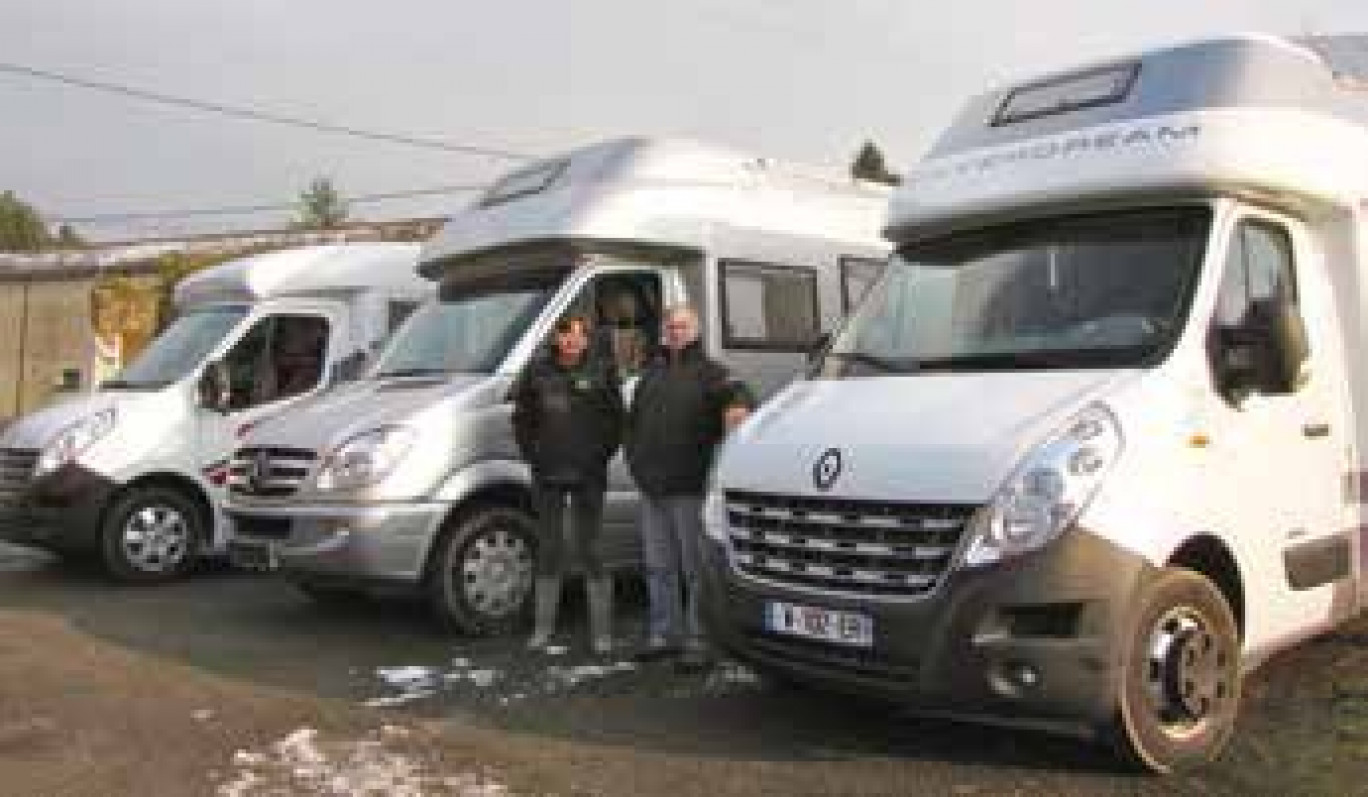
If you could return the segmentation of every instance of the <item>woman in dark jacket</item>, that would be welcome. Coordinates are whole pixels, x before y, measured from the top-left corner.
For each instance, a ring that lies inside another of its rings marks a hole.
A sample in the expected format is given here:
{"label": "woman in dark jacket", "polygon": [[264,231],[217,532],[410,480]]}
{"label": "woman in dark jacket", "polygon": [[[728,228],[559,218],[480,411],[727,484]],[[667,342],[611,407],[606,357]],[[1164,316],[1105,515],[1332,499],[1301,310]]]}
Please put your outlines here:
{"label": "woman in dark jacket", "polygon": [[572,515],[571,531],[585,573],[592,649],[601,655],[611,651],[612,580],[604,568],[599,543],[608,463],[619,446],[624,410],[618,379],[611,359],[590,356],[591,322],[584,316],[569,316],[557,322],[551,354],[530,364],[513,387],[513,425],[517,443],[532,471],[539,526],[534,629],[528,647],[544,648],[554,633],[562,581],[567,570],[564,552],[567,502]]}

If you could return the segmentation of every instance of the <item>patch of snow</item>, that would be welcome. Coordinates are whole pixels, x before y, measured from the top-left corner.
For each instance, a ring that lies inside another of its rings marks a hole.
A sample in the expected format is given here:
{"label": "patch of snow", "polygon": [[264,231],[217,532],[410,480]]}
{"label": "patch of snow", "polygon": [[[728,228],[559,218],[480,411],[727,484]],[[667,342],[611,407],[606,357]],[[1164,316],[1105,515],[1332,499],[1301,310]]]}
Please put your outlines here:
{"label": "patch of snow", "polygon": [[560,645],[547,645],[544,649],[547,656],[565,656],[568,652],[568,647]]}
{"label": "patch of snow", "polygon": [[366,707],[375,708],[392,707],[430,698],[437,693],[433,690],[423,689],[399,693],[395,695],[381,696],[369,699],[363,702]]}
{"label": "patch of snow", "polygon": [[[219,785],[215,790],[218,797],[261,797],[284,794],[321,794],[342,797],[369,795],[389,795],[393,797],[420,797],[431,794],[449,794],[458,797],[508,797],[508,788],[480,773],[430,773],[418,762],[397,750],[387,749],[384,741],[324,741],[313,728],[301,728],[269,746],[267,753],[238,751],[233,760],[235,771],[230,781]],[[395,726],[386,726],[380,730],[383,736],[402,738],[410,733]]]}
{"label": "patch of snow", "polygon": [[401,666],[397,667],[382,667],[376,669],[376,675],[389,685],[401,688],[428,684],[434,681],[438,676],[438,671],[434,668],[423,666]]}
{"label": "patch of snow", "polygon": [[193,712],[192,711],[191,718],[198,722],[207,722],[215,718],[215,711],[207,709],[201,709]]}
{"label": "patch of snow", "polygon": [[471,670],[467,675],[468,679],[478,687],[485,689],[489,688],[498,680],[501,675],[499,671],[492,669]]}
{"label": "patch of snow", "polygon": [[611,664],[603,665],[591,664],[565,667],[554,665],[546,669],[545,673],[549,686],[575,686],[587,681],[595,680],[607,677],[617,673],[635,671],[639,667],[632,661],[621,661]]}

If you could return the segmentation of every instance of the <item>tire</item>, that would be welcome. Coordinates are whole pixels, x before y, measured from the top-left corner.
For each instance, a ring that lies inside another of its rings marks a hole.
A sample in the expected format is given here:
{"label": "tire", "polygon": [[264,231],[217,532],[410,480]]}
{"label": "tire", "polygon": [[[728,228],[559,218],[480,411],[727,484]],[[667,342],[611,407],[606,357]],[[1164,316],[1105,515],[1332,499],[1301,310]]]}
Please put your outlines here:
{"label": "tire", "polygon": [[1194,571],[1168,568],[1142,590],[1126,639],[1117,691],[1117,708],[1112,722],[1102,733],[1124,763],[1159,775],[1188,770],[1217,758],[1231,736],[1238,711],[1241,684],[1239,636],[1234,616],[1224,597],[1211,581]]}
{"label": "tire", "polygon": [[102,563],[107,573],[118,580],[131,583],[157,583],[181,578],[193,567],[206,537],[206,520],[199,504],[180,490],[155,486],[130,489],[115,500],[105,514],[100,531],[100,550]]}
{"label": "tire", "polygon": [[523,510],[507,507],[481,507],[459,517],[441,537],[430,560],[427,585],[428,596],[434,612],[443,623],[467,635],[486,636],[511,632],[525,617],[529,610],[535,573],[536,534],[533,518]]}

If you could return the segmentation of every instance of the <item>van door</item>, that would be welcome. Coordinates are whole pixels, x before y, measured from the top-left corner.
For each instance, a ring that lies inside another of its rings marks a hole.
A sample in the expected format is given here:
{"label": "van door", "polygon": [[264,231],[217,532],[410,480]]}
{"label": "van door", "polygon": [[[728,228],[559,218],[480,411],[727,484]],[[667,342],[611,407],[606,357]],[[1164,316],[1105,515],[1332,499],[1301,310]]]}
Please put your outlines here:
{"label": "van door", "polygon": [[1348,460],[1349,421],[1345,413],[1341,351],[1333,305],[1320,263],[1302,230],[1295,223],[1263,213],[1247,213],[1233,227],[1213,325],[1213,351],[1221,346],[1221,336],[1248,323],[1257,304],[1290,301],[1305,327],[1308,356],[1300,377],[1289,391],[1256,390],[1246,397],[1227,398],[1227,442],[1223,466],[1237,478],[1232,516],[1249,571],[1244,578],[1251,645],[1278,647],[1334,622],[1343,610],[1336,592],[1352,589],[1351,516],[1344,489]]}
{"label": "van door", "polygon": [[330,314],[322,310],[300,309],[259,316],[228,348],[217,360],[225,369],[228,382],[227,408],[224,412],[204,410],[197,415],[199,457],[215,487],[223,487],[223,477],[213,477],[221,473],[226,476],[226,462],[239,438],[253,426],[293,403],[323,390],[330,381],[331,364],[340,343],[335,339],[344,327]]}

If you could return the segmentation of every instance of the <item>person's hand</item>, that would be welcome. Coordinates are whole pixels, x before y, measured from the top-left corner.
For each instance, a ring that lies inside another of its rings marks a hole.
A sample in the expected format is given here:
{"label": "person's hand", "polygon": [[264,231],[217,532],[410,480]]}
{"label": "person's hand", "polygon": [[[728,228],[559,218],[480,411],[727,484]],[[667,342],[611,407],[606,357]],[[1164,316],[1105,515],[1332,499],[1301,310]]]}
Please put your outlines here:
{"label": "person's hand", "polygon": [[750,409],[744,406],[738,405],[734,405],[726,408],[723,417],[725,430],[729,433],[742,423],[750,415]]}

